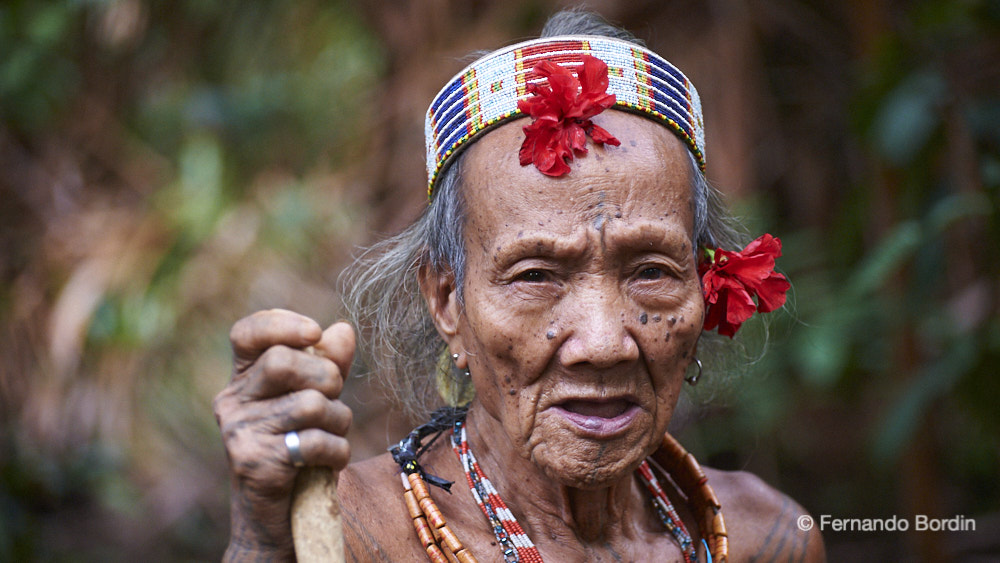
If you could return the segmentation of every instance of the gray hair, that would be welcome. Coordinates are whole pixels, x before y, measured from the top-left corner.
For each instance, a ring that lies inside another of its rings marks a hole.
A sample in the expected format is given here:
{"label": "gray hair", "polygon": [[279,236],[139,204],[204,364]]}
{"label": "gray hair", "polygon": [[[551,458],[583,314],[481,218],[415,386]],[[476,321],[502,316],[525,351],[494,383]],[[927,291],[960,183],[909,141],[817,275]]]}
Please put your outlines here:
{"label": "gray hair", "polygon": [[[412,225],[400,233],[365,250],[341,276],[342,293],[349,319],[357,329],[362,370],[380,376],[391,395],[410,415],[423,416],[442,400],[452,405],[471,394],[471,380],[450,361],[445,343],[438,335],[419,287],[417,274],[425,267],[439,273],[453,275],[459,301],[463,303],[465,268],[464,226],[466,221],[465,200],[461,188],[463,153],[439,177],[433,202]],[[699,247],[734,247],[737,240],[736,231],[721,202],[719,193],[711,187],[699,169],[694,156],[690,154],[695,253]],[[544,26],[541,37],[561,35],[596,35],[614,37],[642,45],[633,35],[609,24],[595,14],[579,10],[557,12]],[[439,388],[447,388],[449,396],[443,397]]]}

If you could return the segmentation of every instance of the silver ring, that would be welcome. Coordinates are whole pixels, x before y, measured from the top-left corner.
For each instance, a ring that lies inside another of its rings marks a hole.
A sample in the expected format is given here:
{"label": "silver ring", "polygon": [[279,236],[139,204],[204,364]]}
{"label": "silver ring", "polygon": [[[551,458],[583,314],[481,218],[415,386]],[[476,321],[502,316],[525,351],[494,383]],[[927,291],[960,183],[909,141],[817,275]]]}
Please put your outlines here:
{"label": "silver ring", "polygon": [[300,448],[301,441],[298,434],[296,431],[290,431],[285,434],[284,438],[285,444],[288,450],[291,463],[295,468],[300,468],[305,466],[305,461]]}

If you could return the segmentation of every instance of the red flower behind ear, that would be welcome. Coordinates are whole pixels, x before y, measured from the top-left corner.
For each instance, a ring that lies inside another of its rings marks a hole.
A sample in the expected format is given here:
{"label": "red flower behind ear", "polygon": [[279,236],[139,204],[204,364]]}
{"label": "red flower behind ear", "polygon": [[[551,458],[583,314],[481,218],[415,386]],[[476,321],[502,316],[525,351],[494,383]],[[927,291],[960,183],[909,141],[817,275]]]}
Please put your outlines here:
{"label": "red flower behind ear", "polygon": [[577,78],[571,71],[548,60],[538,63],[532,70],[547,79],[547,87],[531,83],[526,87],[533,97],[518,100],[518,110],[533,117],[532,123],[524,128],[525,137],[519,152],[519,160],[522,167],[532,162],[544,174],[557,177],[570,172],[567,162],[578,155],[586,155],[586,137],[590,136],[595,143],[617,146],[621,143],[604,129],[594,124],[590,118],[613,106],[616,100],[615,95],[606,93],[609,84],[607,64],[595,57],[583,54]]}
{"label": "red flower behind ear", "polygon": [[768,233],[749,243],[741,252],[733,252],[720,249],[706,250],[708,259],[700,264],[699,271],[701,275],[706,308],[704,329],[709,330],[718,327],[718,333],[732,338],[740,326],[756,312],[766,313],[781,307],[785,302],[790,284],[783,275],[774,271],[775,258],[781,255],[781,241]]}

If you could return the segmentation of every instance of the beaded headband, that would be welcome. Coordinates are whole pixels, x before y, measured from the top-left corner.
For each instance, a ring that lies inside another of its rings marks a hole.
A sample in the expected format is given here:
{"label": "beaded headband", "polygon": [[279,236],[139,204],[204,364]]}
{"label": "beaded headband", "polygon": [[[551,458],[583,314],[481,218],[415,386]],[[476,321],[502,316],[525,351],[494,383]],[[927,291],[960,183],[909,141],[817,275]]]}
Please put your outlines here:
{"label": "beaded headband", "polygon": [[472,63],[452,79],[435,97],[428,110],[425,121],[425,136],[427,152],[428,197],[432,197],[437,179],[459,151],[473,138],[496,125],[524,115],[518,108],[517,100],[529,98],[527,84],[545,80],[533,69],[539,62],[547,60],[565,67],[578,68],[586,54],[600,59],[608,66],[609,86],[606,93],[616,95],[615,108],[643,115],[666,126],[686,143],[703,171],[706,165],[702,109],[697,91],[682,72],[654,52],[630,42],[601,36],[558,36],[527,41],[497,50]]}

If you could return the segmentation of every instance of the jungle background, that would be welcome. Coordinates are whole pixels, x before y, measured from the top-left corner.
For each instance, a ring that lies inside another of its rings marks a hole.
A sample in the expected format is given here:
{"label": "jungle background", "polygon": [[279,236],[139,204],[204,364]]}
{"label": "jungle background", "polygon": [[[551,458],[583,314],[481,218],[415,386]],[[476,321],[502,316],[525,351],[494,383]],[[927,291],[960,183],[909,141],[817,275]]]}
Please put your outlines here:
{"label": "jungle background", "polygon": [[[182,0],[0,1],[0,561],[217,561],[228,534],[227,467],[210,402],[229,379],[228,328],[236,319],[261,308],[288,307],[328,323],[341,317],[336,278],[356,248],[398,231],[425,207],[421,117],[430,99],[473,49],[495,48],[535,34],[560,3],[543,0],[398,0],[394,2]],[[754,232],[772,231],[786,244],[779,265],[795,284],[787,310],[747,329],[745,373],[710,372],[692,395],[679,438],[706,464],[753,471],[818,515],[864,518],[962,515],[976,520],[977,533],[825,533],[831,561],[996,561],[1000,554],[1000,223],[1000,2],[993,0],[819,0],[593,1],[587,6],[639,35],[693,78],[707,110],[709,176]],[[377,455],[411,423],[386,407],[372,381],[352,379],[344,395],[355,410],[354,459]]]}

